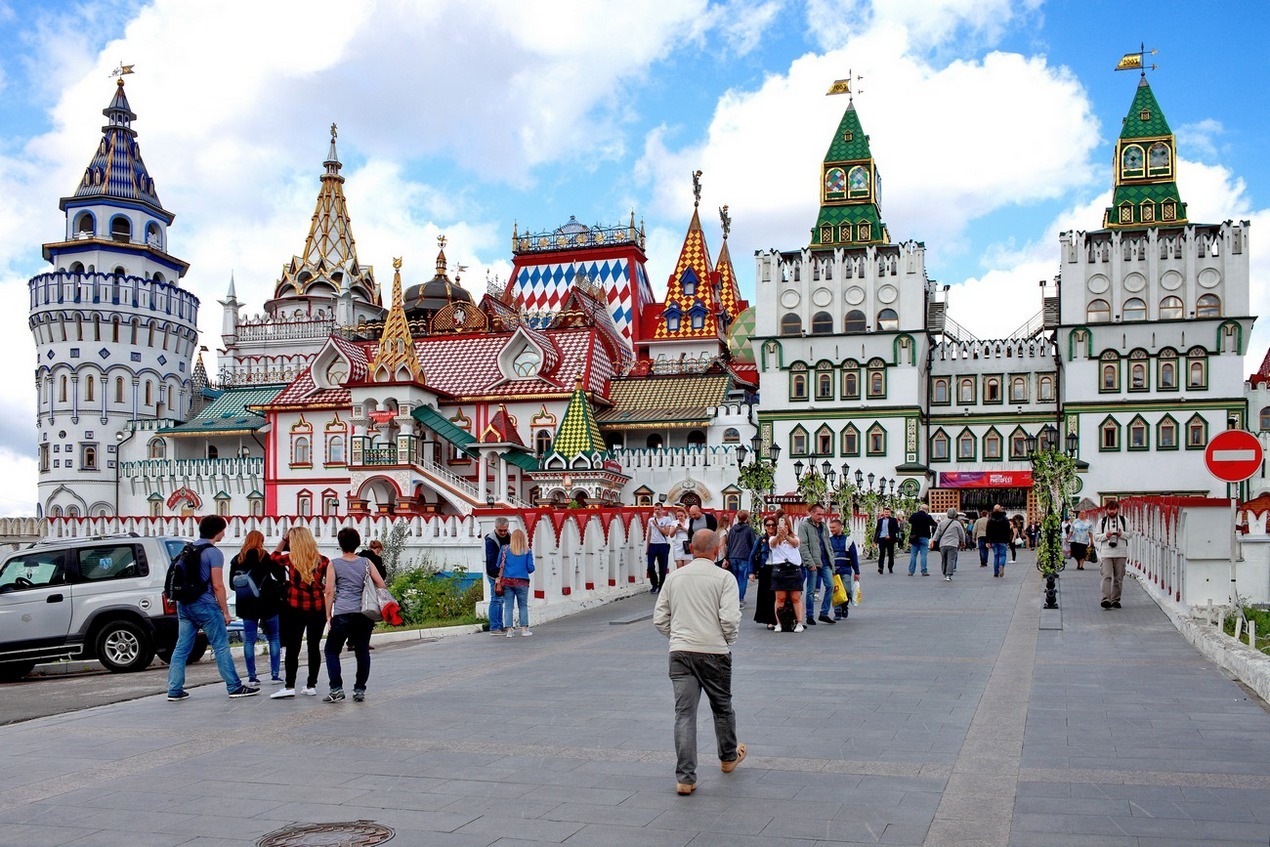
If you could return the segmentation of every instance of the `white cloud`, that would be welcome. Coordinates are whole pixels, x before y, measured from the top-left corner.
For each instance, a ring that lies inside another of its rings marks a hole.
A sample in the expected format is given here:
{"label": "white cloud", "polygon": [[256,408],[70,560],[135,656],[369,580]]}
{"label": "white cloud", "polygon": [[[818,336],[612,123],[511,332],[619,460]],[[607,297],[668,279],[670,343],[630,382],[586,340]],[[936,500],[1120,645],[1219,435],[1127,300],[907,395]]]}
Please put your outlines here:
{"label": "white cloud", "polygon": [[961,50],[972,46],[971,41],[986,45],[995,44],[1018,17],[1029,14],[1041,5],[1041,0],[1026,0],[1020,3],[1011,0],[853,0],[810,0],[807,4],[807,21],[809,34],[826,51],[840,47],[851,38],[869,29],[896,26],[908,32],[914,48],[920,50],[943,46],[955,38]]}
{"label": "white cloud", "polygon": [[1176,137],[1179,148],[1208,157],[1212,159],[1218,157],[1217,139],[1226,132],[1221,122],[1214,119],[1206,119],[1195,123],[1180,126],[1176,131]]}
{"label": "white cloud", "polygon": [[722,23],[722,33],[732,52],[739,56],[747,55],[758,46],[778,15],[784,11],[784,3],[779,0],[770,0],[755,5],[744,0],[734,0],[719,9],[718,16]]}

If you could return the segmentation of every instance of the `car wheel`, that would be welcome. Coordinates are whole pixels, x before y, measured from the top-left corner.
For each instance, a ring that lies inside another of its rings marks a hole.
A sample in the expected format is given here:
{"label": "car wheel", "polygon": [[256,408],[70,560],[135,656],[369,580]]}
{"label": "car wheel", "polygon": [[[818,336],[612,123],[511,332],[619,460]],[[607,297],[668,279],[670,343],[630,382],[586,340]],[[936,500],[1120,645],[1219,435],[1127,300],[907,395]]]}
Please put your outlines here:
{"label": "car wheel", "polygon": [[[205,654],[208,647],[208,643],[205,635],[200,631],[197,635],[188,658],[186,662],[198,662]],[[176,644],[171,644],[157,650],[156,654],[160,660],[166,664],[170,664],[172,655]]]}
{"label": "car wheel", "polygon": [[122,620],[108,623],[99,631],[96,641],[96,655],[101,664],[108,670],[115,673],[141,670],[149,665],[154,655],[154,648],[150,636],[138,625],[130,621]]}
{"label": "car wheel", "polygon": [[31,661],[26,661],[22,662],[12,662],[0,663],[0,682],[10,682],[19,680],[27,676],[33,669],[36,663]]}

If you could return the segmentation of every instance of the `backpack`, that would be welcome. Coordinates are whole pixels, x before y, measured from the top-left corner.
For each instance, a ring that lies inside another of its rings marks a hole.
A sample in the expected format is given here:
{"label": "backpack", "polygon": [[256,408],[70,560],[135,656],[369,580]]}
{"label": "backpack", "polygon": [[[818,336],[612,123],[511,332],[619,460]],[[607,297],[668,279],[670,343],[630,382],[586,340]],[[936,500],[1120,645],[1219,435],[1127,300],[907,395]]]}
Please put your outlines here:
{"label": "backpack", "polygon": [[207,590],[209,584],[201,578],[201,548],[192,543],[187,543],[185,547],[173,558],[166,575],[164,585],[164,594],[171,602],[190,603],[197,601]]}

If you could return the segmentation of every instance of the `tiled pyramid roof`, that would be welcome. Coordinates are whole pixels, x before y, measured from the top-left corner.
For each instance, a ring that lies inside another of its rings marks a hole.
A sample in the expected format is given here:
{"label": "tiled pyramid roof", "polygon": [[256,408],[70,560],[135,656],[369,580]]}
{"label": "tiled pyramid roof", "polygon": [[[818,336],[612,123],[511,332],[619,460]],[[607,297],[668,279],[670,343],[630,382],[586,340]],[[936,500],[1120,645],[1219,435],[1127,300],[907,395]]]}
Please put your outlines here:
{"label": "tiled pyramid roof", "polygon": [[816,223],[811,232],[810,246],[815,249],[845,246],[862,246],[889,242],[889,233],[880,215],[877,166],[853,101],[849,101],[825,156],[821,169],[821,183],[819,193],[821,204]]}
{"label": "tiled pyramid roof", "polygon": [[[714,293],[716,278],[697,209],[694,205],[694,211],[674,270],[669,279],[666,297],[662,306],[649,310],[656,314],[653,338],[657,340],[686,339],[712,339],[720,336],[719,306]],[[677,333],[668,329],[665,312],[676,308],[682,316]],[[693,330],[690,315],[695,309],[704,311],[702,326]],[[690,286],[693,294],[685,294],[685,285]]]}
{"label": "tiled pyramid roof", "polygon": [[[1105,211],[1103,225],[1108,228],[1135,229],[1183,224],[1187,222],[1186,204],[1182,202],[1176,181],[1176,141],[1144,74],[1140,80],[1128,113],[1125,117],[1114,157],[1115,186],[1111,204]],[[1127,148],[1135,148],[1142,168],[1136,174],[1126,175],[1123,157],[1127,155]],[[1167,160],[1157,171],[1152,151],[1167,148]]]}
{"label": "tiled pyramid roof", "polygon": [[579,379],[571,397],[552,445],[553,451],[569,460],[580,454],[602,452],[607,449],[599,428],[595,414]]}

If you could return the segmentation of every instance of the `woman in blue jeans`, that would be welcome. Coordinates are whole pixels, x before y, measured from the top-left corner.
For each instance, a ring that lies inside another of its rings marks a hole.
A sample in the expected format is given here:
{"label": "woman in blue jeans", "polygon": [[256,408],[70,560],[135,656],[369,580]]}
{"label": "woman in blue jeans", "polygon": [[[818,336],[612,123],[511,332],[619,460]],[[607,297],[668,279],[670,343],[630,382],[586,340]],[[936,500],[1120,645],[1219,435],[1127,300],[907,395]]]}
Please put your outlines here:
{"label": "woman in blue jeans", "polygon": [[329,628],[325,651],[330,691],[323,701],[333,703],[345,700],[340,655],[347,640],[356,655],[356,672],[353,697],[355,702],[363,702],[370,670],[370,639],[374,623],[361,612],[361,599],[366,579],[371,579],[377,588],[385,588],[382,578],[369,560],[355,554],[361,542],[360,534],[350,527],[339,530],[337,538],[342,554],[331,562],[326,581],[325,599]]}
{"label": "woman in blue jeans", "polygon": [[526,535],[523,530],[517,529],[512,531],[509,543],[503,550],[501,567],[504,592],[503,615],[503,626],[507,638],[516,635],[513,626],[513,601],[519,608],[519,625],[522,636],[529,636],[533,633],[528,629],[529,619],[527,606],[530,582],[529,577],[535,569],[532,553],[529,548]]}
{"label": "woman in blue jeans", "polygon": [[235,612],[243,623],[244,658],[250,684],[258,685],[255,649],[258,634],[262,629],[268,642],[272,684],[282,684],[283,680],[280,674],[281,648],[279,633],[279,616],[287,579],[285,569],[264,548],[264,535],[254,529],[246,535],[241,551],[231,560],[230,581],[236,592]]}

